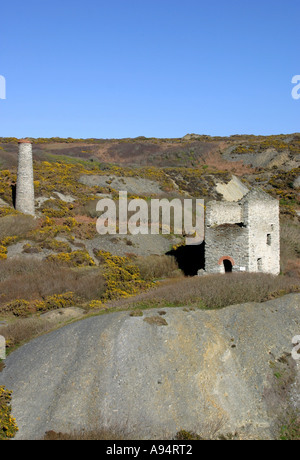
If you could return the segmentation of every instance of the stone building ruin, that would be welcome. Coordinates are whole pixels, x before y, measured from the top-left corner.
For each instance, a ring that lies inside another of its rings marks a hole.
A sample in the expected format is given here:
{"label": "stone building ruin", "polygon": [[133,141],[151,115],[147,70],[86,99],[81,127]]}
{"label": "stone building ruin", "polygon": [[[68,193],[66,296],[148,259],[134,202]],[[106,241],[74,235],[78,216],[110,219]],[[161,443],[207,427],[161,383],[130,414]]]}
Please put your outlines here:
{"label": "stone building ruin", "polygon": [[280,240],[279,217],[279,202],[261,190],[253,189],[247,192],[239,201],[209,201],[206,206],[205,229],[205,272],[210,273],[241,272],[261,272],[276,275],[280,274]]}

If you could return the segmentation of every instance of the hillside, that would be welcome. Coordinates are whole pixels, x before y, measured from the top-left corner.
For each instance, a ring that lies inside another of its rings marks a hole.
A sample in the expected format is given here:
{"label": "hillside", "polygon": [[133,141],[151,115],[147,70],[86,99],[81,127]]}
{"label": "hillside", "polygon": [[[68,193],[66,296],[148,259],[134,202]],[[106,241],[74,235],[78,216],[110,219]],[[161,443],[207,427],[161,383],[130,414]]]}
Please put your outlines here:
{"label": "hillside", "polygon": [[[38,164],[42,161],[53,163],[58,162],[76,164],[80,163],[89,169],[111,171],[119,176],[123,173],[127,176],[132,175],[138,176],[150,168],[164,170],[158,179],[165,189],[179,189],[191,194],[200,193],[204,196],[208,196],[209,190],[206,177],[211,175],[223,178],[228,178],[228,173],[237,175],[253,184],[262,185],[265,189],[279,196],[286,203],[292,206],[299,207],[299,192],[295,191],[294,181],[299,177],[300,159],[300,134],[273,136],[233,136],[226,138],[195,135],[190,135],[177,139],[158,139],[141,137],[134,139],[107,140],[93,139],[88,140],[64,139],[55,138],[51,139],[33,139],[34,147],[34,157]],[[17,158],[17,139],[11,138],[0,138],[0,160],[2,168],[15,171]],[[117,165],[121,170],[115,170],[112,165]],[[138,171],[129,172],[133,168]]]}
{"label": "hillside", "polygon": [[[111,140],[33,139],[35,192],[37,220],[16,212],[12,206],[16,181],[17,139],[0,137],[0,257],[3,261],[0,279],[1,288],[0,305],[2,312],[28,311],[32,312],[48,310],[54,306],[75,305],[78,301],[86,307],[93,305],[101,306],[109,301],[149,289],[157,279],[196,274],[202,268],[203,248],[184,247],[184,237],[177,235],[120,235],[100,236],[96,230],[96,205],[100,198],[109,197],[117,202],[119,190],[128,190],[128,198],[184,198],[189,197],[220,200],[227,194],[232,200],[243,186],[245,190],[258,185],[271,195],[280,199],[281,219],[281,273],[286,276],[286,292],[290,292],[291,286],[297,285],[300,273],[299,220],[300,134],[286,136],[257,137],[253,136],[233,136],[229,138],[212,138],[208,136],[188,135],[181,139],[131,139]],[[19,277],[18,289],[11,290],[15,257],[18,257]],[[95,279],[99,281],[87,292],[85,287]],[[53,271],[53,281],[49,286],[47,273]],[[38,279],[33,274],[30,280],[30,272],[39,274]],[[255,161],[265,166],[254,165]],[[54,296],[63,296],[55,300]]]}
{"label": "hillside", "polygon": [[[63,243],[74,251],[77,244],[86,249],[92,259],[96,262],[93,251],[102,247],[101,241],[91,242],[97,236],[95,231],[96,205],[100,197],[118,198],[118,190],[128,190],[128,197],[148,197],[184,198],[189,197],[221,200],[223,195],[219,192],[232,180],[233,175],[243,182],[245,187],[258,186],[280,200],[282,219],[289,218],[293,227],[298,226],[300,209],[299,179],[300,175],[300,134],[264,137],[260,136],[232,136],[227,138],[193,135],[188,135],[180,139],[150,139],[142,138],[113,140],[33,139],[35,187],[37,214],[42,219],[37,226],[48,229],[42,236],[39,229],[27,238],[29,232],[24,232],[23,239],[27,253],[39,251],[40,255],[48,256],[57,243],[50,242],[50,247],[40,247],[45,239],[49,242],[53,233],[55,238],[62,238],[59,252],[63,252]],[[12,207],[15,189],[17,158],[17,138],[0,138],[0,216],[15,214]],[[158,237],[157,252],[150,238],[146,246],[137,242],[136,248],[130,239],[121,238],[108,248],[117,254],[131,253],[139,255],[162,254],[181,242],[171,236],[168,242]],[[8,230],[0,230],[0,237],[17,236],[20,243],[20,235],[11,235],[8,222]],[[8,249],[8,257],[19,253],[20,245],[15,248]],[[58,232],[50,227],[61,225],[68,227]],[[76,243],[70,247],[70,237]],[[12,240],[9,245],[2,243],[2,247],[11,246]],[[50,223],[45,218],[53,219]]]}
{"label": "hillside", "polygon": [[[8,353],[41,334],[60,328],[72,321],[95,315],[100,327],[111,319],[104,319],[104,314],[125,311],[124,316],[113,316],[123,321],[132,311],[132,318],[149,314],[143,311],[155,308],[168,309],[168,316],[173,317],[170,308],[178,309],[174,325],[179,334],[186,320],[182,317],[209,318],[211,310],[216,310],[215,317],[227,316],[224,307],[255,302],[250,317],[261,303],[300,292],[300,134],[266,137],[244,136],[232,136],[228,138],[188,135],[181,139],[150,139],[142,138],[113,140],[33,139],[34,175],[36,218],[24,215],[14,209],[18,146],[15,138],[0,138],[0,335],[5,336]],[[204,266],[204,245],[186,247],[184,235],[171,234],[147,235],[98,235],[96,228],[97,213],[96,205],[100,198],[110,197],[118,204],[119,191],[126,190],[129,198],[167,198],[202,198],[206,201],[223,199],[236,200],[253,186],[259,187],[280,201],[281,227],[281,273],[277,278],[266,274],[238,273],[225,277],[221,275],[195,276]],[[256,432],[244,431],[242,419],[235,419],[229,410],[229,416],[234,422],[226,425],[226,430],[239,429],[242,437],[254,436]],[[262,433],[272,436],[265,411],[261,419],[255,412],[253,420],[264,427]],[[180,428],[198,430],[193,417],[189,421],[186,413]],[[182,395],[178,393],[174,418],[181,416]],[[8,361],[5,376],[14,373],[14,352]],[[276,357],[277,361],[283,352],[288,352],[288,331],[284,337],[284,346]],[[241,306],[237,311],[237,326],[243,319]],[[150,332],[149,341],[155,338],[154,329],[143,330],[143,334]],[[170,429],[170,437],[180,426],[174,422]],[[61,338],[69,329],[63,328],[56,332]],[[13,386],[10,379],[0,375],[0,379]],[[33,428],[29,436],[37,435]],[[158,324],[163,323],[163,313],[159,320]],[[68,426],[61,425],[61,430],[67,430]],[[53,429],[45,423],[44,429]],[[21,397],[18,389],[17,402]],[[18,415],[22,427],[22,417]],[[172,340],[172,334],[166,340]]]}

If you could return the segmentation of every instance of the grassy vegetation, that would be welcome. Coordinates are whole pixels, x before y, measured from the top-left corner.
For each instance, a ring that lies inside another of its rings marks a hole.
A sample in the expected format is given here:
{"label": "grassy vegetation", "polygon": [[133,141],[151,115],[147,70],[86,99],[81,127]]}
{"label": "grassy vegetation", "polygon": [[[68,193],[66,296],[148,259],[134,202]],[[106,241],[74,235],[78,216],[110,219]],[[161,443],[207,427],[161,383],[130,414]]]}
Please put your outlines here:
{"label": "grassy vegetation", "polygon": [[294,134],[296,135],[282,135],[260,136],[240,136],[239,139],[240,143],[232,152],[241,154],[248,153],[259,153],[271,148],[279,152],[286,151],[293,153],[299,153],[300,147],[300,135]]}
{"label": "grassy vegetation", "polygon": [[53,441],[60,440],[58,441],[73,440],[101,440],[112,441],[119,440],[119,441],[132,439],[126,432],[126,430],[117,427],[115,428],[106,428],[88,429],[80,431],[74,431],[70,433],[66,433],[51,431],[46,432],[44,437],[42,440],[49,441]]}
{"label": "grassy vegetation", "polygon": [[279,439],[282,440],[300,440],[300,416],[299,412],[293,411],[289,413],[280,429],[280,434]]}
{"label": "grassy vegetation", "polygon": [[228,276],[218,275],[209,275],[202,277],[181,278],[163,282],[154,289],[129,299],[119,299],[118,302],[112,303],[113,306],[120,309],[138,309],[175,307],[186,306],[207,309],[214,309],[223,308],[230,305],[251,302],[261,302],[275,298],[293,292],[300,292],[300,283],[298,277],[282,276],[277,277],[265,274],[247,273],[233,273]]}
{"label": "grassy vegetation", "polygon": [[22,318],[8,324],[7,326],[0,328],[1,335],[5,337],[8,352],[12,351],[21,344],[25,343],[35,337],[48,332],[57,327],[57,321],[36,317],[32,317],[28,318]]}
{"label": "grassy vegetation", "polygon": [[271,359],[269,363],[271,371],[271,375],[269,375],[267,383],[264,388],[264,401],[267,407],[268,413],[273,422],[272,430],[274,438],[280,440],[300,440],[300,412],[294,396],[297,386],[297,367],[296,362],[292,357],[290,353],[285,353],[276,359],[274,355],[270,352]]}
{"label": "grassy vegetation", "polygon": [[280,226],[281,239],[280,243],[281,253],[281,273],[291,277],[298,277],[300,280],[300,226],[296,222],[289,220],[282,220]]}

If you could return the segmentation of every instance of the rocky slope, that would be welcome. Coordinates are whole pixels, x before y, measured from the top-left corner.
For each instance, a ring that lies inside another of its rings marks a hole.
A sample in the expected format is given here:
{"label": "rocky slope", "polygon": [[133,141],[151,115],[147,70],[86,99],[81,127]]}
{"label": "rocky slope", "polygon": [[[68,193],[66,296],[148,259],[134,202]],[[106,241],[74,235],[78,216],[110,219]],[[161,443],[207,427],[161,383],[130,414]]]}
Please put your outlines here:
{"label": "rocky slope", "polygon": [[245,439],[273,438],[277,432],[277,418],[290,407],[299,409],[300,371],[299,362],[291,359],[292,339],[299,331],[300,294],[292,294],[279,299],[260,304],[235,305],[218,311],[195,311],[180,308],[166,309],[164,314],[155,310],[145,310],[143,316],[131,317],[128,312],[114,313],[85,319],[34,340],[11,354],[6,361],[6,368],[0,374],[0,383],[13,390],[13,413],[19,427],[18,439],[39,439],[49,430],[68,432],[74,429],[90,429],[100,425],[125,427],[132,438],[171,438],[179,429],[194,430],[207,438],[220,434],[235,433],[235,437]]}

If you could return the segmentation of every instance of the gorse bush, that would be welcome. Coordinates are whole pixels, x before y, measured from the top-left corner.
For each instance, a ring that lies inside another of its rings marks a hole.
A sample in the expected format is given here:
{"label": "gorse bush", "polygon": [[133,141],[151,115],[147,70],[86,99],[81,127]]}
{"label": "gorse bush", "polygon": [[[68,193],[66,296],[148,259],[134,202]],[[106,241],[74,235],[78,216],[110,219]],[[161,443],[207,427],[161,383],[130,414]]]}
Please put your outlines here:
{"label": "gorse bush", "polygon": [[[0,170],[0,196],[4,201],[10,205],[12,205],[12,196],[11,189],[12,185],[16,183],[17,177],[16,173],[8,170]],[[6,215],[1,213],[7,213],[14,212],[13,208],[1,208],[0,212],[1,210],[0,216],[4,215]]]}
{"label": "gorse bush", "polygon": [[11,415],[11,398],[12,392],[7,390],[4,386],[0,386],[0,440],[10,439],[14,437],[18,430],[15,419]]}
{"label": "gorse bush", "polygon": [[17,317],[25,317],[33,313],[37,312],[42,313],[50,310],[54,310],[62,308],[67,308],[72,306],[76,304],[79,300],[77,296],[72,292],[68,292],[61,294],[57,294],[47,297],[43,300],[35,300],[29,301],[22,299],[18,299],[11,302],[5,305],[0,308],[0,312],[6,314],[11,314]]}
{"label": "gorse bush", "polygon": [[29,315],[29,314],[33,312],[33,309],[30,302],[23,299],[17,299],[1,307],[0,312],[3,314],[11,314],[17,317],[25,317]]}
{"label": "gorse bush", "polygon": [[56,236],[63,236],[72,241],[74,238],[72,235],[71,229],[73,228],[73,221],[66,219],[60,224],[53,219],[47,217],[40,221],[38,227],[34,230],[28,234],[28,238],[34,241],[41,242],[49,240],[53,240]]}
{"label": "gorse bush", "polygon": [[75,251],[67,253],[54,254],[47,257],[47,260],[51,262],[67,266],[79,267],[90,266],[95,266],[95,263],[93,259],[92,259],[87,251],[83,251],[77,250],[79,251]]}
{"label": "gorse bush", "polygon": [[7,259],[7,248],[8,246],[16,241],[17,237],[7,237],[1,240],[0,241],[0,259]]}
{"label": "gorse bush", "polygon": [[5,246],[1,245],[0,246],[0,259],[7,259],[7,248]]}
{"label": "gorse bush", "polygon": [[73,208],[73,204],[69,203],[66,203],[58,199],[50,199],[43,204],[41,208],[41,212],[46,216],[50,218],[61,218],[71,216],[72,214],[71,212]]}
{"label": "gorse bush", "polygon": [[104,276],[106,283],[106,291],[104,295],[104,300],[109,300],[116,299],[120,297],[126,297],[134,295],[138,293],[142,290],[148,289],[152,285],[141,279],[139,268],[135,265],[132,262],[128,257],[124,257],[116,256],[104,251],[98,251],[97,257],[104,268]]}
{"label": "gorse bush", "polygon": [[72,250],[70,246],[67,242],[55,240],[56,239],[48,239],[50,240],[46,240],[41,243],[40,246],[41,249],[45,249],[52,250],[56,252],[68,253],[72,252]]}
{"label": "gorse bush", "polygon": [[73,292],[65,292],[67,293],[60,294],[56,294],[52,296],[46,297],[46,299],[42,301],[34,302],[34,308],[39,312],[45,312],[50,310],[54,310],[62,308],[67,308],[72,306],[76,304],[79,300]]}
{"label": "gorse bush", "polygon": [[47,216],[46,218],[42,219],[36,229],[27,234],[27,238],[38,243],[39,247],[53,250],[58,252],[62,252],[59,247],[59,243],[55,243],[57,237],[62,237],[73,243],[75,238],[84,239],[84,240],[93,238],[97,235],[96,226],[96,221],[93,220],[86,217],[78,216],[77,219],[72,217],[62,218],[51,218]]}
{"label": "gorse bush", "polygon": [[18,211],[17,212],[14,208],[6,206],[4,206],[0,208],[0,218],[2,218],[10,215],[14,216],[16,215],[20,215]]}

